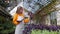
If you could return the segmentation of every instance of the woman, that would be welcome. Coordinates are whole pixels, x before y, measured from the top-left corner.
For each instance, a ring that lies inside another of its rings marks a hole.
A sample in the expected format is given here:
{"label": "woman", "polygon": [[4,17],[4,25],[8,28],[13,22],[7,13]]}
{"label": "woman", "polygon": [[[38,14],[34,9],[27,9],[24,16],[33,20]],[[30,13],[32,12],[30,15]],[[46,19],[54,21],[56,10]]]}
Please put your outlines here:
{"label": "woman", "polygon": [[16,25],[15,34],[23,34],[24,27],[24,23],[25,24],[29,22],[29,18],[24,16],[23,12],[23,8],[22,7],[18,7],[16,13],[13,18],[13,23]]}

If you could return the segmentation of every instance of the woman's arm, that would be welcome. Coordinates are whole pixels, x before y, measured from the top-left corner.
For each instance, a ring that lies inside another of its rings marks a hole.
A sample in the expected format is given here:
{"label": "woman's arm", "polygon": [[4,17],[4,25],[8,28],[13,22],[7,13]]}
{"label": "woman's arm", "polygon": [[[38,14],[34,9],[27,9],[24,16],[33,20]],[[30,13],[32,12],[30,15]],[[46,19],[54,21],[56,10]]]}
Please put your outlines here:
{"label": "woman's arm", "polygon": [[24,22],[24,23],[28,23],[30,20],[30,18],[29,17],[25,17]]}
{"label": "woman's arm", "polygon": [[17,16],[19,15],[15,14],[13,18],[13,22],[15,25],[19,24],[17,21]]}

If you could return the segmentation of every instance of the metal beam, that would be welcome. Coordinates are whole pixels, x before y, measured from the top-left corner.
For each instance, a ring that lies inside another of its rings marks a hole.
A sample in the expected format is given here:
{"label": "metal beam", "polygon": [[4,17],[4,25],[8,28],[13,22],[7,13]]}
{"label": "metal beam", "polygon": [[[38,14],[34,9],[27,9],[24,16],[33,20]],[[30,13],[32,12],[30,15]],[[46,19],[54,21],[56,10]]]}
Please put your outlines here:
{"label": "metal beam", "polygon": [[0,8],[0,15],[6,17],[11,17],[11,16],[5,9],[5,7],[4,9],[1,5]]}

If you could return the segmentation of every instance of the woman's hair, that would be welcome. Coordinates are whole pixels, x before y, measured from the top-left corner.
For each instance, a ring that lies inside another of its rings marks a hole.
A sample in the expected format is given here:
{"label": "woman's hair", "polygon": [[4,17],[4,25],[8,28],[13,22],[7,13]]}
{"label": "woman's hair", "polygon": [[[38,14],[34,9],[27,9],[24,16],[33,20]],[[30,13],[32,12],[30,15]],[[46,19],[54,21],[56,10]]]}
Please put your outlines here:
{"label": "woman's hair", "polygon": [[16,13],[17,13],[22,9],[24,8],[22,7],[18,7]]}

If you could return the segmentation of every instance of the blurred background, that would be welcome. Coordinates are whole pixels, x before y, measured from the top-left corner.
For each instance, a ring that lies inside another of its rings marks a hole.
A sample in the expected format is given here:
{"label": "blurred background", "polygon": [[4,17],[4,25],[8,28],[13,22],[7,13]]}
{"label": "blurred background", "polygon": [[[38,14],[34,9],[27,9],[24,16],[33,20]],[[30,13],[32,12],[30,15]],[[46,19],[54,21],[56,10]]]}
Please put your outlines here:
{"label": "blurred background", "polygon": [[24,12],[25,10],[28,14],[28,12],[33,12],[31,13],[35,15],[33,17],[32,14],[30,18],[34,18],[30,20],[32,21],[29,23],[37,25],[38,23],[38,25],[41,24],[49,26],[51,25],[58,26],[60,25],[60,0],[0,0],[0,34],[14,34],[15,26],[12,22],[13,16],[13,15],[16,11],[16,7],[20,5],[21,5],[22,1],[23,3]]}

